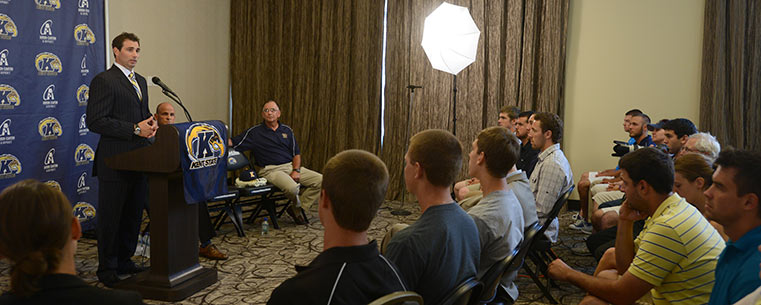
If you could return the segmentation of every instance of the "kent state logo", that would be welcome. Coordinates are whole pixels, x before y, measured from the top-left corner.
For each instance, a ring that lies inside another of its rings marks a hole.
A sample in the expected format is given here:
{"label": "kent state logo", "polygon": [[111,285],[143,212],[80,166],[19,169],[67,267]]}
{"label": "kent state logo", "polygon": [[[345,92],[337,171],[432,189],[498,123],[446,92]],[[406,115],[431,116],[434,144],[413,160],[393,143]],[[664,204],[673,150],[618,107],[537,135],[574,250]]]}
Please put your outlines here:
{"label": "kent state logo", "polygon": [[79,0],[78,3],[78,11],[80,15],[89,15],[89,0]]}
{"label": "kent state logo", "polygon": [[35,66],[38,72],[38,75],[45,76],[55,76],[62,72],[62,65],[61,61],[58,56],[52,53],[47,52],[43,52],[36,55],[35,60]]}
{"label": "kent state logo", "polygon": [[61,5],[60,0],[35,0],[36,6],[36,8],[42,10],[53,11],[56,9],[60,9]]}
{"label": "kent state logo", "polygon": [[18,158],[11,154],[2,154],[0,157],[0,179],[12,178],[14,177],[22,172],[22,167],[21,163]]}
{"label": "kent state logo", "polygon": [[13,20],[7,15],[0,13],[0,39],[10,40],[14,37],[17,37],[18,33],[18,29]]}
{"label": "kent state logo", "polygon": [[76,166],[84,165],[88,164],[94,160],[94,152],[92,148],[88,145],[83,143],[78,145],[75,151],[74,159],[75,159]]}
{"label": "kent state logo", "polygon": [[0,84],[0,109],[12,109],[19,106],[21,104],[21,100],[20,96],[16,90],[12,86],[5,84]]}
{"label": "kent state logo", "polygon": [[57,106],[58,102],[55,98],[55,85],[51,84],[43,91],[42,98],[42,103],[45,108],[54,108]]}
{"label": "kent state logo", "polygon": [[89,69],[87,68],[87,64],[86,60],[87,56],[88,55],[84,54],[80,65],[81,71],[80,71],[82,76],[86,76],[89,72]]}
{"label": "kent state logo", "polygon": [[95,219],[96,215],[96,210],[94,206],[89,203],[85,202],[78,202],[73,209],[73,213],[75,217],[77,217],[80,223],[84,223]]}
{"label": "kent state logo", "polygon": [[53,117],[47,117],[39,122],[38,127],[38,131],[41,136],[43,141],[52,140],[56,139],[62,135],[62,129],[61,125],[57,119]]}
{"label": "kent state logo", "polygon": [[43,166],[43,170],[47,173],[55,171],[58,167],[58,165],[55,161],[54,157],[55,153],[55,148],[51,148],[46,154],[44,159]]}
{"label": "kent state logo", "polygon": [[9,75],[13,72],[14,68],[12,65],[11,67],[8,60],[9,54],[9,53],[8,49],[3,49],[0,53],[0,75]]}
{"label": "kent state logo", "polygon": [[186,131],[185,140],[188,156],[191,159],[190,170],[208,167],[215,166],[220,158],[224,158],[226,146],[222,139],[218,130],[212,125],[205,123],[194,123]]}
{"label": "kent state logo", "polygon": [[90,188],[86,183],[87,176],[87,172],[83,172],[78,179],[77,186],[77,193],[81,195],[85,193],[90,190]]}
{"label": "kent state logo", "polygon": [[49,181],[45,181],[44,183],[54,189],[59,190],[57,191],[62,191],[62,189],[60,185],[57,181],[53,180],[47,180]]}
{"label": "kent state logo", "polygon": [[83,84],[83,85],[79,86],[76,92],[76,95],[79,106],[86,106],[89,98],[89,88],[88,86]]}
{"label": "kent state logo", "polygon": [[53,28],[53,23],[51,19],[47,19],[40,27],[39,34],[40,34],[39,38],[42,43],[47,43],[51,44],[55,42],[57,39],[57,37],[53,35],[52,26]]}
{"label": "kent state logo", "polygon": [[82,136],[86,135],[89,131],[88,127],[87,129],[86,118],[86,114],[82,114],[81,118],[80,116],[79,129],[79,135]]}
{"label": "kent state logo", "polygon": [[95,43],[95,35],[93,31],[89,28],[87,24],[80,24],[75,27],[74,32],[74,37],[77,42],[77,45],[86,46]]}
{"label": "kent state logo", "polygon": [[0,124],[0,145],[8,144],[12,144],[13,140],[15,140],[15,136],[12,135],[10,128],[11,123],[11,119],[6,119],[1,123]]}

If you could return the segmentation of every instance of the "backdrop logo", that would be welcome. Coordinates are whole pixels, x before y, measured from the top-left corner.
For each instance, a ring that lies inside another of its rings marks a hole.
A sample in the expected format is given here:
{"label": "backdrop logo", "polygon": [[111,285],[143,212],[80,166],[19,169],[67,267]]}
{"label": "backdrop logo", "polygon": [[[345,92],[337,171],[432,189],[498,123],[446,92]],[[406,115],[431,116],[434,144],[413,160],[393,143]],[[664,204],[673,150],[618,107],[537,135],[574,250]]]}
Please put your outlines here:
{"label": "backdrop logo", "polygon": [[36,55],[35,60],[35,65],[38,71],[38,75],[45,76],[55,76],[62,72],[62,65],[61,61],[58,56],[52,53],[47,52],[43,52]]}
{"label": "backdrop logo", "polygon": [[42,141],[52,140],[56,139],[62,135],[62,128],[59,122],[56,118],[52,117],[47,117],[40,121],[38,125],[38,129],[39,133],[42,137]]}
{"label": "backdrop logo", "polygon": [[14,67],[10,65],[8,59],[9,53],[8,49],[3,49],[0,53],[0,75],[9,75],[13,72],[14,68]]}
{"label": "backdrop logo", "polygon": [[83,172],[78,179],[77,186],[77,193],[81,195],[85,193],[90,190],[90,187],[86,184],[87,172]]}
{"label": "backdrop logo", "polygon": [[12,122],[10,118],[9,119],[5,119],[1,124],[0,122],[0,145],[7,144],[12,144],[13,140],[15,140],[15,136],[12,135],[10,128],[11,122]]}
{"label": "backdrop logo", "polygon": [[86,106],[89,96],[89,88],[88,86],[83,84],[79,86],[76,92],[76,95],[79,106]]}
{"label": "backdrop logo", "polygon": [[0,84],[0,109],[12,109],[19,106],[21,103],[20,95],[18,93],[12,86],[5,84]]}
{"label": "backdrop logo", "polygon": [[46,154],[44,158],[43,166],[43,170],[47,173],[55,171],[58,167],[58,165],[55,161],[54,157],[55,153],[55,148],[51,148]]}
{"label": "backdrop logo", "polygon": [[80,116],[79,128],[79,132],[80,136],[82,136],[86,135],[89,131],[88,127],[87,129],[86,118],[86,114],[82,114],[81,118]]}
{"label": "backdrop logo", "polygon": [[84,54],[80,65],[81,71],[82,76],[86,76],[89,72],[89,69],[87,68],[87,64],[86,60],[87,56],[88,55]]}
{"label": "backdrop logo", "polygon": [[57,106],[58,102],[55,98],[55,85],[51,84],[43,91],[42,98],[42,103],[45,108],[54,108]]}
{"label": "backdrop logo", "polygon": [[94,44],[96,39],[95,40],[95,35],[93,31],[89,28],[87,24],[80,24],[75,27],[74,32],[74,37],[77,42],[77,45],[88,46],[86,45]]}
{"label": "backdrop logo", "polygon": [[219,159],[224,157],[225,153],[225,144],[221,138],[220,133],[214,126],[204,123],[194,123],[186,131],[185,140],[188,156],[191,159],[190,170],[214,166],[216,165]]}
{"label": "backdrop logo", "polygon": [[40,34],[39,38],[42,43],[48,43],[52,44],[56,41],[57,37],[53,35],[52,26],[53,28],[53,23],[51,19],[47,19],[40,27],[39,34]]}
{"label": "backdrop logo", "polygon": [[61,5],[60,1],[58,0],[35,0],[37,9],[50,11],[54,11],[56,9],[60,9]]}
{"label": "backdrop logo", "polygon": [[18,35],[18,29],[13,20],[8,16],[4,14],[0,13],[0,39],[10,40]]}
{"label": "backdrop logo", "polygon": [[89,15],[89,1],[87,0],[79,0],[78,3],[78,11],[80,15]]}
{"label": "backdrop logo", "polygon": [[85,223],[92,220],[96,218],[96,210],[94,206],[89,203],[85,202],[78,202],[73,209],[74,216],[77,217],[80,223]]}
{"label": "backdrop logo", "polygon": [[45,181],[44,183],[52,188],[53,188],[59,191],[62,191],[62,189],[60,185],[57,181],[53,180],[47,180],[49,181]]}
{"label": "backdrop logo", "polygon": [[18,158],[13,155],[9,154],[2,154],[0,157],[0,179],[12,178],[21,173],[22,169],[21,163]]}
{"label": "backdrop logo", "polygon": [[84,165],[88,164],[94,160],[94,152],[89,145],[83,143],[78,145],[75,151],[74,159],[75,159],[76,166]]}

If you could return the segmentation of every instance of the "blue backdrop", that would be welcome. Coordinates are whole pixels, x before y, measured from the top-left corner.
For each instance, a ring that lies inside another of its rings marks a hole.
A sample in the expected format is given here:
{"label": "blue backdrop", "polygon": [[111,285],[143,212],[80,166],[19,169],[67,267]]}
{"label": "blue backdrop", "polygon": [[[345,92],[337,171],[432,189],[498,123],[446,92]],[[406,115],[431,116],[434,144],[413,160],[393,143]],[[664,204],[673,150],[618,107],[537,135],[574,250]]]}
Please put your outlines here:
{"label": "blue backdrop", "polygon": [[86,230],[94,227],[97,208],[97,178],[91,177],[92,161],[99,136],[89,131],[84,122],[90,81],[98,73],[105,70],[105,34],[103,0],[0,0],[0,190],[23,179],[34,178],[59,188],[66,194],[74,207],[74,212]]}

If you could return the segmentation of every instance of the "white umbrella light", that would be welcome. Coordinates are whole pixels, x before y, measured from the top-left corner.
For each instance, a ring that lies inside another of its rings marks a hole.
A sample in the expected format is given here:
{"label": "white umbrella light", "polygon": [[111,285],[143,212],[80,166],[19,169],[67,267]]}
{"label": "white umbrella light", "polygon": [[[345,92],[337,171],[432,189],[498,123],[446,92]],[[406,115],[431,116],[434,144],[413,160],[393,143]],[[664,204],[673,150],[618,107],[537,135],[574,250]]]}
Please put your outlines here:
{"label": "white umbrella light", "polygon": [[423,36],[421,44],[433,68],[455,75],[475,61],[480,32],[466,7],[458,6],[444,2],[425,19]]}

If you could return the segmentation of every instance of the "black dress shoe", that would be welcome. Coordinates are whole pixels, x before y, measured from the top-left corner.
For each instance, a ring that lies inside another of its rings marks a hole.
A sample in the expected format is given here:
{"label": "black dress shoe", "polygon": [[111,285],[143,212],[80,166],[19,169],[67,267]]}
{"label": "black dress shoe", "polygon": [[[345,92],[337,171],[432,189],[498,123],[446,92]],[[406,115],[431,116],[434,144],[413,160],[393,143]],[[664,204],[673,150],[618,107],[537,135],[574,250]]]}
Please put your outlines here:
{"label": "black dress shoe", "polygon": [[103,283],[106,287],[113,288],[117,283],[121,281],[116,272],[112,271],[107,271],[109,272],[103,272],[98,274],[98,277],[99,281]]}
{"label": "black dress shoe", "polygon": [[119,275],[126,275],[139,273],[148,270],[148,268],[137,266],[134,262],[130,261],[130,262],[126,264],[119,267],[116,272]]}

